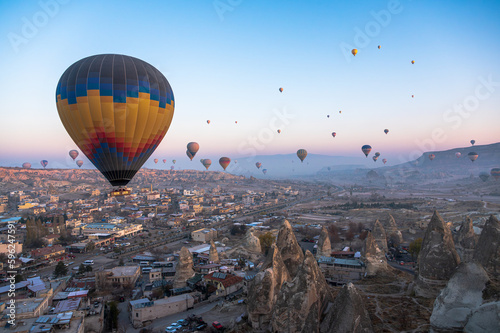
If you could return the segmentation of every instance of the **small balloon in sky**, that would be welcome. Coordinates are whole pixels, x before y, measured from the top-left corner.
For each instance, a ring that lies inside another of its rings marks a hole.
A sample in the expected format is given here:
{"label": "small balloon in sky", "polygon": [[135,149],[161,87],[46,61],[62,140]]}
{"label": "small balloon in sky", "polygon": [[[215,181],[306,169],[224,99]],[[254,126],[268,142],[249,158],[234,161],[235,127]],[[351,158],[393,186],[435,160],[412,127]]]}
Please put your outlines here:
{"label": "small balloon in sky", "polygon": [[358,50],[356,49],[352,49],[351,54],[352,52],[353,56],[357,56],[356,55],[358,52]]}
{"label": "small balloon in sky", "polygon": [[414,64],[416,62],[413,60],[412,59],[411,64]]}
{"label": "small balloon in sky", "polygon": [[378,45],[378,49],[381,49],[381,45]]}
{"label": "small balloon in sky", "polygon": [[283,91],[283,88],[281,87],[280,86],[279,90],[282,94]]}

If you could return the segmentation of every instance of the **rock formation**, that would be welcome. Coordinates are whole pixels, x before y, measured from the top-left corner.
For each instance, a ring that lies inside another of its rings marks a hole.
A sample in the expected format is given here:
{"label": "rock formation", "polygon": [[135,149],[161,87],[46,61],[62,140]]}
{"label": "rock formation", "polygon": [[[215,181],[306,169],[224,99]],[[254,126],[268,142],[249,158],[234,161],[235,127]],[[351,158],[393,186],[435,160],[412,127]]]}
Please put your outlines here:
{"label": "rock formation", "polygon": [[366,265],[366,272],[367,276],[373,276],[382,271],[383,270],[387,270],[387,262],[385,257],[385,253],[380,250],[376,241],[371,232],[368,232],[367,236],[364,243],[363,255],[364,261]]}
{"label": "rock formation", "polygon": [[247,230],[247,231],[244,238],[243,243],[244,248],[248,250],[248,251],[260,253],[261,252],[261,248],[260,241],[258,237],[254,236],[253,232],[254,230],[255,229],[251,228]]}
{"label": "rock formation", "polygon": [[281,226],[277,237],[276,246],[280,251],[281,255],[291,277],[295,276],[299,267],[303,261],[304,255],[302,250],[297,241],[290,224],[286,219]]}
{"label": "rock formation", "polygon": [[190,278],[195,274],[193,268],[193,258],[191,253],[186,247],[182,247],[180,253],[179,258],[179,262],[176,267],[176,272],[174,278],[174,283],[173,287],[175,288],[186,287],[186,281]]}
{"label": "rock formation", "polygon": [[215,245],[212,239],[210,242],[209,258],[209,262],[215,263],[219,263],[219,257],[216,246]]}
{"label": "rock formation", "polygon": [[364,306],[363,300],[355,287],[352,283],[343,286],[343,287],[335,299],[334,303],[328,308],[326,316],[322,322],[320,328],[320,332],[325,333],[334,332],[345,333],[349,332],[358,333],[366,333],[373,332],[371,321],[368,313]]}
{"label": "rock formation", "polygon": [[500,224],[498,220],[495,216],[491,215],[484,227],[479,238],[473,258],[482,264],[486,271],[493,273],[496,277],[500,272]]}
{"label": "rock formation", "polygon": [[254,280],[250,283],[248,290],[247,308],[250,322],[254,330],[266,330],[270,329],[273,308],[282,285],[284,281],[290,280],[289,274],[282,259],[279,249],[273,244],[259,273],[255,276]]}
{"label": "rock formation", "polygon": [[475,309],[481,305],[483,301],[483,292],[489,279],[487,274],[480,263],[473,262],[469,262],[461,264],[448,282],[446,288],[444,288],[434,302],[434,306],[430,320],[432,327],[437,331],[447,330],[450,331],[462,331],[469,317]]}
{"label": "rock formation", "polygon": [[461,260],[467,262],[472,259],[477,242],[477,237],[474,232],[473,227],[472,221],[470,217],[466,217],[461,226],[456,236],[456,243],[455,241],[456,248]]}
{"label": "rock formation", "polygon": [[498,332],[500,325],[500,301],[483,304],[477,309],[473,312],[466,325],[464,331],[467,332]]}
{"label": "rock formation", "polygon": [[316,257],[319,258],[322,256],[330,257],[331,255],[331,244],[328,232],[324,226],[323,225],[317,245],[317,248]]}
{"label": "rock formation", "polygon": [[435,297],[444,286],[453,274],[461,261],[456,251],[450,230],[445,227],[445,222],[436,210],[435,211],[425,233],[418,259],[418,273],[415,290],[418,296],[429,297]]}
{"label": "rock formation", "polygon": [[388,241],[392,241],[394,243],[398,245],[402,243],[403,241],[402,233],[399,230],[394,219],[392,215],[389,214],[389,219],[387,223],[385,228]]}
{"label": "rock formation", "polygon": [[377,218],[374,225],[371,233],[376,242],[378,247],[384,254],[388,252],[387,242],[387,238],[385,230],[381,223],[380,223],[378,219]]}
{"label": "rock formation", "polygon": [[333,301],[332,295],[321,271],[318,266],[314,256],[307,250],[304,259],[297,269],[297,273],[292,281],[288,282],[284,282],[279,293],[273,310],[272,327],[274,332],[319,332],[321,315],[327,307],[328,303]]}

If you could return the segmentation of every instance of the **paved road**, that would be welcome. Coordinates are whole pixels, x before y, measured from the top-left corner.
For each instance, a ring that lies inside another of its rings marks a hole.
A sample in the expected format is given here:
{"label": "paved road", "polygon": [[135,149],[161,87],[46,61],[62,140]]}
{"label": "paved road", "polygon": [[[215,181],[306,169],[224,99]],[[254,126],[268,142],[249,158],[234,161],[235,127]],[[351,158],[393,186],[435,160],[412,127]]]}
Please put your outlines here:
{"label": "paved road", "polygon": [[413,275],[415,275],[415,271],[411,268],[408,266],[403,266],[396,262],[392,262],[388,261],[388,264],[393,267],[400,270],[410,274]]}

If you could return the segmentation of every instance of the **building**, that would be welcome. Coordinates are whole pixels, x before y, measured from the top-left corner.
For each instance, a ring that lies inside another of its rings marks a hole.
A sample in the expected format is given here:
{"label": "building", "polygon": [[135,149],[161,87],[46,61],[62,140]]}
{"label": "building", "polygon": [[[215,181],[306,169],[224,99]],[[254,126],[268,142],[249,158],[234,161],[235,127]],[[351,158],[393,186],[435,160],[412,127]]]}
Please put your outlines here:
{"label": "building", "polygon": [[226,296],[238,290],[243,287],[243,277],[225,273],[213,272],[204,276],[203,279],[209,290],[210,291],[212,285],[215,290],[215,294],[220,297],[221,296]]}
{"label": "building", "polygon": [[97,290],[103,290],[109,288],[122,288],[133,287],[138,279],[140,275],[140,266],[119,266],[113,268],[95,272],[96,286]]}
{"label": "building", "polygon": [[23,244],[18,242],[11,243],[7,241],[4,242],[0,243],[0,253],[8,254],[12,252],[8,250],[12,250],[14,247],[14,250],[16,255],[23,252]]}
{"label": "building", "polygon": [[60,245],[53,245],[55,246],[41,248],[37,249],[31,251],[31,254],[32,258],[40,260],[45,260],[51,258],[59,257],[64,255],[65,253],[65,248]]}
{"label": "building", "polygon": [[80,227],[84,235],[87,236],[91,234],[98,234],[102,233],[109,234],[116,238],[128,236],[134,236],[143,231],[142,225],[136,224],[128,224],[124,223],[120,224],[106,223],[91,223]]}
{"label": "building", "polygon": [[191,238],[195,241],[206,243],[207,243],[216,238],[217,236],[217,232],[215,229],[211,229],[203,228],[204,229],[199,229],[191,232]]}
{"label": "building", "polygon": [[146,298],[130,301],[129,310],[131,316],[131,320],[134,328],[142,327],[143,323],[147,321],[151,321],[163,317],[188,310],[194,306],[194,298],[188,294],[183,294],[183,295],[168,297],[153,301]]}
{"label": "building", "polygon": [[330,257],[326,257],[322,256],[318,261],[319,268],[320,268],[327,281],[336,284],[344,284],[353,281],[362,279],[365,273],[366,267],[364,263],[360,260],[356,259],[342,259]]}

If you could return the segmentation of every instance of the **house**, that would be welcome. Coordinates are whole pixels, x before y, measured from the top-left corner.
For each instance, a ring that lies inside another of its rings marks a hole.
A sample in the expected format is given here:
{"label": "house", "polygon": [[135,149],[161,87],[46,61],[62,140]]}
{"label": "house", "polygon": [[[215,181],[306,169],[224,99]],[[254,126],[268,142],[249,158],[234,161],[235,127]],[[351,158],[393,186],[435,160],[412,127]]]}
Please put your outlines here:
{"label": "house", "polygon": [[166,297],[162,299],[151,301],[146,298],[130,301],[129,307],[130,317],[134,328],[142,327],[143,323],[147,321],[151,321],[163,317],[188,310],[194,306],[194,298],[188,294],[184,294],[178,296]]}
{"label": "house", "polygon": [[365,264],[361,260],[355,259],[342,259],[330,257],[322,257],[318,261],[319,267],[325,277],[326,281],[336,284],[344,284],[353,281],[362,279],[365,273],[366,268]]}
{"label": "house", "polygon": [[243,278],[235,275],[226,273],[213,272],[202,277],[207,287],[212,286],[215,290],[215,294],[218,296],[226,296],[238,290],[243,287]]}
{"label": "house", "polygon": [[108,288],[124,288],[134,286],[140,275],[140,266],[118,266],[113,268],[95,272],[96,286],[98,290],[104,290]]}
{"label": "house", "polygon": [[195,241],[201,242],[203,243],[207,243],[216,238],[217,236],[217,230],[213,229],[202,228],[191,232],[191,238]]}
{"label": "house", "polygon": [[51,258],[59,257],[64,255],[65,253],[65,248],[60,245],[55,245],[55,246],[40,248],[31,251],[31,254],[32,258],[40,260],[45,260]]}

